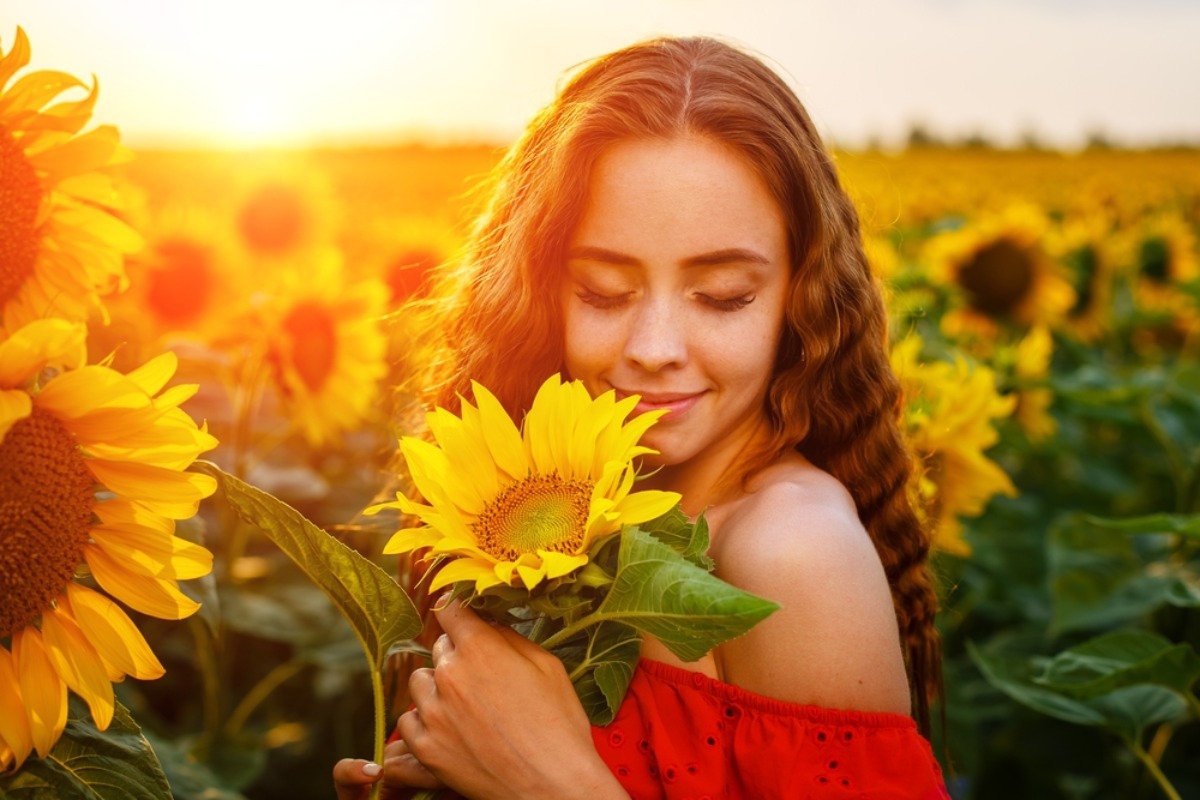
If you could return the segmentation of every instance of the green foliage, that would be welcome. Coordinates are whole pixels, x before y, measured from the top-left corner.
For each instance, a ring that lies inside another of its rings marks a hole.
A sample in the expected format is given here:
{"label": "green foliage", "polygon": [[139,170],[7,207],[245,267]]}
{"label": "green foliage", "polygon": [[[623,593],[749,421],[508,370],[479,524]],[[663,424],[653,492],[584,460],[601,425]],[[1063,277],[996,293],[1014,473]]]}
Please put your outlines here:
{"label": "green foliage", "polygon": [[242,519],[267,535],[327,594],[352,626],[372,664],[381,664],[391,645],[419,634],[422,626],[420,616],[410,600],[393,578],[376,565],[330,536],[285,503],[206,462],[198,462],[192,469],[216,477],[223,498]]}
{"label": "green foliage", "polygon": [[61,798],[77,798],[81,800],[171,800],[171,790],[155,753],[126,708],[118,702],[110,728],[102,732],[94,727],[85,702],[71,695],[67,727],[46,759],[37,758],[35,753],[16,774],[0,777],[0,798],[15,800],[57,800]]}

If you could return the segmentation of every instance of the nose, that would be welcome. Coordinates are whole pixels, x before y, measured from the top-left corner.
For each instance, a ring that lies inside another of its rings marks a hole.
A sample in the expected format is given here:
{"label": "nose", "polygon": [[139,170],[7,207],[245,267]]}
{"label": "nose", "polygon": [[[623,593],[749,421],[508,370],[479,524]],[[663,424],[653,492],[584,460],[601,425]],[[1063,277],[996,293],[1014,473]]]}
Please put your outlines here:
{"label": "nose", "polygon": [[634,316],[625,347],[624,357],[631,363],[648,372],[657,372],[668,368],[682,366],[687,361],[687,337],[681,316],[668,300],[664,299],[643,304]]}

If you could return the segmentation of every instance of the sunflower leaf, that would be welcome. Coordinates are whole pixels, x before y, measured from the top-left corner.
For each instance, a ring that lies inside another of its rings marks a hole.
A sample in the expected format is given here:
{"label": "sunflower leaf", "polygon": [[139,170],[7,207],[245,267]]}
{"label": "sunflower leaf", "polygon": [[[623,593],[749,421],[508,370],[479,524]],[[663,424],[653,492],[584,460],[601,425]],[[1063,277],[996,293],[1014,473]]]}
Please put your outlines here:
{"label": "sunflower leaf", "polygon": [[281,500],[242,481],[209,462],[197,461],[191,469],[216,477],[219,492],[231,509],[245,522],[259,529],[270,538],[326,593],[350,623],[373,665],[378,667],[391,647],[399,641],[413,638],[422,628],[421,618],[409,597],[382,568],[337,540]]}
{"label": "sunflower leaf", "polygon": [[710,543],[708,526],[703,514],[699,515],[694,523],[690,522],[678,504],[665,514],[653,520],[640,524],[638,527],[670,547],[688,560],[707,571],[711,572],[714,567],[713,561],[707,554]]}
{"label": "sunflower leaf", "polygon": [[635,629],[623,624],[607,622],[587,630],[585,636],[576,638],[553,651],[563,661],[580,700],[593,725],[605,725],[612,721],[631,681],[640,652],[641,634]]}
{"label": "sunflower leaf", "polygon": [[636,528],[623,531],[616,577],[607,595],[594,616],[597,621],[620,622],[657,638],[677,656],[686,661],[695,661],[720,643],[741,635],[780,607],[776,604],[731,586],[690,561],[652,535]]}
{"label": "sunflower leaf", "polygon": [[97,730],[83,701],[71,695],[68,723],[60,739],[45,759],[29,758],[15,774],[0,777],[0,798],[16,800],[54,800],[58,798],[79,798],[83,800],[171,800],[172,792],[155,753],[137,725],[123,706],[117,702],[113,719],[106,731]]}

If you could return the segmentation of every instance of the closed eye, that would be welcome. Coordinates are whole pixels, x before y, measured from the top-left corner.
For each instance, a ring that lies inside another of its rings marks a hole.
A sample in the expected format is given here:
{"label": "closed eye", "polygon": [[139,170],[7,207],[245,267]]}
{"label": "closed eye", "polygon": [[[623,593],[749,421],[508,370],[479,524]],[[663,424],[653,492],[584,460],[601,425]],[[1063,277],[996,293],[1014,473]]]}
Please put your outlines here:
{"label": "closed eye", "polygon": [[615,295],[608,295],[599,293],[585,287],[580,287],[576,293],[580,300],[586,304],[595,308],[603,310],[616,309],[627,303],[633,292],[628,292]]}
{"label": "closed eye", "polygon": [[699,296],[702,302],[716,310],[730,312],[739,310],[745,307],[755,300],[755,295],[750,294],[738,296],[730,298],[718,298],[702,294]]}

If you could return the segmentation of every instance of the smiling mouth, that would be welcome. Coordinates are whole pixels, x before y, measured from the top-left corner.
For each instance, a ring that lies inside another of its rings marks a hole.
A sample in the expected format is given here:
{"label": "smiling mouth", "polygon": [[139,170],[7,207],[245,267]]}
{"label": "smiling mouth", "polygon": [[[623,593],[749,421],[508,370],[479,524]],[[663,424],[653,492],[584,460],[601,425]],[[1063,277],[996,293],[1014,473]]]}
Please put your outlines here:
{"label": "smiling mouth", "polygon": [[640,399],[635,408],[635,413],[642,413],[655,410],[666,410],[674,414],[683,412],[690,408],[705,392],[645,393],[616,389],[618,400],[634,395],[638,395]]}

